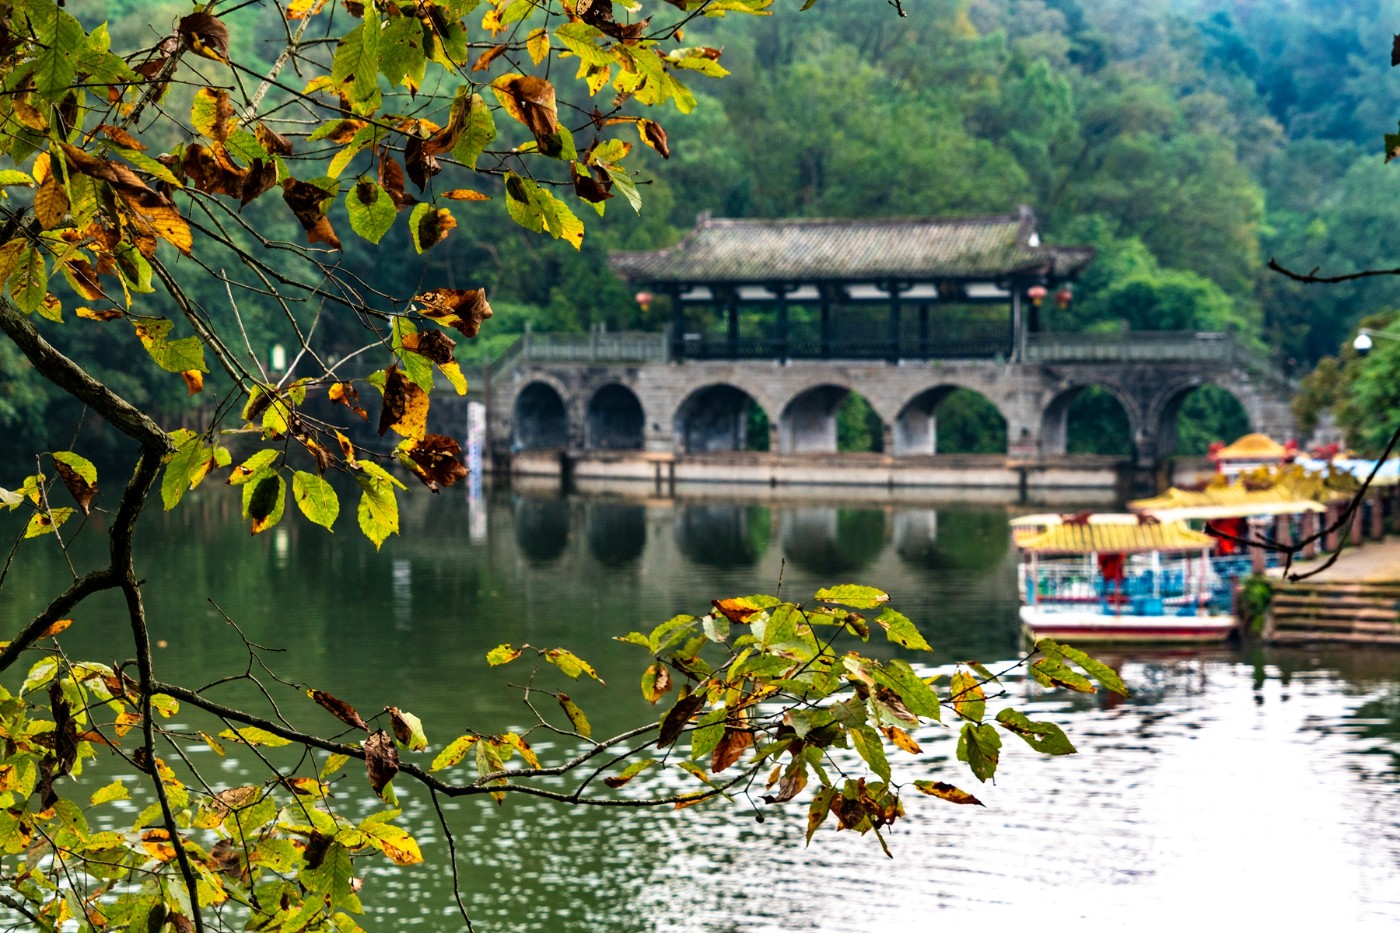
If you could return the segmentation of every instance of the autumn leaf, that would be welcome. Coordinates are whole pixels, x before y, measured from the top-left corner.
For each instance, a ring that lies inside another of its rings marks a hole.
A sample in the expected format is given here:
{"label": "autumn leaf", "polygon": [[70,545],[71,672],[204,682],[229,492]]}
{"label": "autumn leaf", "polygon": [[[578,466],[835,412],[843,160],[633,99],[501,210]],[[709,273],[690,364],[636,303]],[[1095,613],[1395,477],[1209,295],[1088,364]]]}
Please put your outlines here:
{"label": "autumn leaf", "polygon": [[655,121],[643,118],[637,121],[637,128],[643,142],[663,156],[663,158],[669,158],[670,152],[665,130]]}
{"label": "autumn leaf", "polygon": [[377,432],[382,437],[390,428],[405,438],[424,439],[429,405],[429,395],[409,380],[396,366],[392,365],[387,368],[383,403]]}
{"label": "autumn leaf", "polygon": [[548,81],[533,75],[508,74],[498,77],[492,84],[492,89],[508,113],[528,128],[534,137],[541,152],[547,155],[557,155],[562,147],[561,128],[558,118],[555,87]]}
{"label": "autumn leaf", "polygon": [[187,387],[187,394],[191,396],[195,395],[201,392],[204,385],[203,375],[198,369],[182,370],[180,374]]}
{"label": "autumn leaf", "polygon": [[399,771],[399,762],[397,750],[390,735],[384,729],[378,729],[363,742],[367,772],[371,786],[376,794],[382,797],[384,789]]}
{"label": "autumn leaf", "polygon": [[431,490],[437,493],[442,486],[451,486],[468,475],[468,469],[458,458],[460,444],[450,437],[428,433],[420,440],[407,439],[399,445],[400,460]]}
{"label": "autumn leaf", "polygon": [[384,709],[390,716],[393,733],[396,740],[411,751],[425,751],[428,745],[421,721],[418,717],[413,714],[405,712],[394,706],[389,706]]}
{"label": "autumn leaf", "polygon": [[348,703],[335,697],[324,691],[313,689],[306,691],[308,696],[347,725],[369,732],[368,727],[356,710]]}
{"label": "autumn leaf", "polygon": [[325,212],[335,193],[313,183],[290,177],[282,180],[283,196],[284,200],[302,225],[309,244],[323,243],[338,251],[341,247],[340,241]]}
{"label": "autumn leaf", "polygon": [[752,732],[745,728],[737,728],[727,725],[720,740],[713,750],[711,760],[711,770],[716,773],[721,772],[739,760],[745,750],[753,746],[754,740]]}
{"label": "autumn leaf", "polygon": [[669,691],[672,685],[672,679],[669,668],[664,664],[658,661],[647,668],[642,677],[641,686],[643,695],[650,703],[655,704]]}
{"label": "autumn leaf", "polygon": [[705,697],[701,694],[686,694],[679,699],[662,720],[657,743],[657,748],[666,748],[673,744],[685,729],[693,715],[705,705]]}
{"label": "autumn leaf", "polygon": [[938,781],[921,780],[914,782],[916,788],[924,793],[955,804],[986,806],[982,802],[972,795],[950,784]]}
{"label": "autumn leaf", "polygon": [[187,15],[180,20],[177,30],[179,36],[192,51],[199,55],[220,62],[227,62],[229,38],[227,27],[213,15],[201,10]]}
{"label": "autumn leaf", "polygon": [[576,732],[586,738],[591,737],[591,725],[583,711],[567,694],[561,692],[555,695],[558,702]]}
{"label": "autumn leaf", "polygon": [[486,298],[485,289],[464,290],[445,288],[437,288],[414,296],[418,313],[445,326],[454,328],[470,339],[476,337],[484,320],[492,316],[492,310]]}
{"label": "autumn leaf", "polygon": [[91,515],[90,504],[97,491],[96,481],[97,475],[95,466],[85,458],[71,452],[64,451],[52,454],[55,467],[63,484],[73,498],[84,515]]}
{"label": "autumn leaf", "polygon": [[741,598],[731,598],[722,600],[712,600],[713,607],[723,616],[736,624],[744,624],[755,614],[761,612],[762,608],[751,601]]}

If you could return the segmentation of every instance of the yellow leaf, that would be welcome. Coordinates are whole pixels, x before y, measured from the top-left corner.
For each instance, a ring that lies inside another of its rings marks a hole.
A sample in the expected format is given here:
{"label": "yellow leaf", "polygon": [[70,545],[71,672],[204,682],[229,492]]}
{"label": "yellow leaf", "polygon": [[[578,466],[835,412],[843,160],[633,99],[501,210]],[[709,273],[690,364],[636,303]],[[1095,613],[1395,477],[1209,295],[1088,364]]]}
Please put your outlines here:
{"label": "yellow leaf", "polygon": [[204,383],[202,373],[198,370],[188,370],[182,371],[181,375],[186,384],[189,396],[197,394],[202,390]]}
{"label": "yellow leaf", "polygon": [[33,205],[34,212],[42,227],[47,230],[58,226],[67,214],[69,207],[69,199],[63,186],[56,176],[51,175],[39,188],[35,195]]}
{"label": "yellow leaf", "polygon": [[465,201],[484,201],[491,200],[491,196],[482,193],[471,189],[455,189],[445,192],[440,196],[450,199]]}
{"label": "yellow leaf", "polygon": [[548,34],[544,28],[536,28],[529,35],[526,41],[526,47],[533,61],[537,65],[550,55],[550,42]]}

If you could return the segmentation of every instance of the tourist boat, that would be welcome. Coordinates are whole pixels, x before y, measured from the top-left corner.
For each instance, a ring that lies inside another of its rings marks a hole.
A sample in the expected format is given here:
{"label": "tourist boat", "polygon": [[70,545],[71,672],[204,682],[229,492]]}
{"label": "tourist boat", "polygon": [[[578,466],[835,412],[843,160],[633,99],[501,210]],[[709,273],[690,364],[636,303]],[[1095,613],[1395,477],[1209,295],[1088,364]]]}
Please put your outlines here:
{"label": "tourist boat", "polygon": [[1180,522],[1162,522],[1134,515],[1069,517],[1046,525],[1039,534],[1025,534],[1031,515],[1011,522],[1023,532],[1013,537],[1023,556],[1019,567],[1020,617],[1026,633],[1035,639],[1047,637],[1072,643],[1103,642],[1197,643],[1224,641],[1237,626],[1227,590],[1223,594],[1210,556],[1217,539],[1192,530]]}

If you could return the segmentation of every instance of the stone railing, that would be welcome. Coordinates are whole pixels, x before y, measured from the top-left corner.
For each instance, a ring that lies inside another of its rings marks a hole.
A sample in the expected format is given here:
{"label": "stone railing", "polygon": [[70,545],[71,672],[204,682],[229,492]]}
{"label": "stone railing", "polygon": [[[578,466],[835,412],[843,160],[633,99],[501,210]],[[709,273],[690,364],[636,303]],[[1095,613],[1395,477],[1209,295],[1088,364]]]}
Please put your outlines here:
{"label": "stone railing", "polygon": [[1182,362],[1245,367],[1268,378],[1287,381],[1283,372],[1274,361],[1246,345],[1232,334],[1221,332],[1132,331],[1122,334],[1039,333],[1026,335],[1025,360],[1029,363],[1104,363],[1147,362],[1159,363]]}

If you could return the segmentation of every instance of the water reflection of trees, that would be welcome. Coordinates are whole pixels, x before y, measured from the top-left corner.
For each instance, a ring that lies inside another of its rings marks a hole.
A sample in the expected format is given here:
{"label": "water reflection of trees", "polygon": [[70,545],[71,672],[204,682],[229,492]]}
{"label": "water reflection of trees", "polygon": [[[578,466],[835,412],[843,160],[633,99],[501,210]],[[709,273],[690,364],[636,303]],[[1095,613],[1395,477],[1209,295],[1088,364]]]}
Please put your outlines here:
{"label": "water reflection of trees", "polygon": [[870,509],[859,510],[825,507],[793,509],[782,514],[782,544],[784,556],[796,566],[817,575],[843,574],[862,570],[871,564],[883,549],[886,541],[886,519],[883,511]]}
{"label": "water reflection of trees", "polygon": [[674,525],[678,548],[687,559],[699,564],[720,568],[750,566],[756,563],[767,550],[771,526],[770,513],[766,508],[724,505],[691,504],[679,507]]}
{"label": "water reflection of trees", "polygon": [[902,560],[913,566],[928,569],[995,568],[1008,550],[1010,538],[1004,517],[995,513],[954,510],[935,511],[906,509],[896,513],[894,535],[896,550]]}

